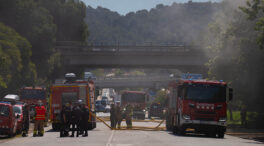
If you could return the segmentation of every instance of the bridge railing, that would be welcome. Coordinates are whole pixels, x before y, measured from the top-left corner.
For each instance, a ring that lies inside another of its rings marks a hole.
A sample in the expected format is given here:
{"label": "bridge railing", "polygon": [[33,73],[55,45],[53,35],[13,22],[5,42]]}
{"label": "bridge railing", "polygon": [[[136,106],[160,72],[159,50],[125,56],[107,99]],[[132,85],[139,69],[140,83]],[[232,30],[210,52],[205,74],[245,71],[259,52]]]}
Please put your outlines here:
{"label": "bridge railing", "polygon": [[196,46],[187,46],[184,44],[178,43],[167,45],[155,44],[154,46],[153,44],[147,45],[130,45],[110,44],[96,44],[98,45],[90,44],[84,44],[77,42],[57,42],[56,45],[56,49],[65,52],[72,52],[74,49],[75,53],[76,51],[81,52],[113,52],[111,53],[120,52],[167,52],[201,52],[201,50]]}
{"label": "bridge railing", "polygon": [[115,80],[120,81],[128,81],[126,80],[135,81],[140,81],[138,80],[143,81],[141,80],[148,81],[154,81],[159,80],[157,81],[164,80],[171,80],[179,78],[178,76],[173,77],[165,76],[133,76],[131,77],[97,77],[96,81],[111,81]]}

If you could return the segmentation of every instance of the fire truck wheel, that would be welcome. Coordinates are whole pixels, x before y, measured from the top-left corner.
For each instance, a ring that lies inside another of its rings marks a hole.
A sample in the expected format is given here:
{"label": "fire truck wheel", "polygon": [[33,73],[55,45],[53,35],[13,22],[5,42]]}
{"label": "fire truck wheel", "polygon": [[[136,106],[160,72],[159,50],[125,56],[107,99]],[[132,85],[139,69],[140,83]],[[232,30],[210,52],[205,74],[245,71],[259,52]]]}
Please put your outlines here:
{"label": "fire truck wheel", "polygon": [[9,133],[8,136],[10,138],[14,136],[16,134],[14,133],[13,132],[13,128],[11,128]]}
{"label": "fire truck wheel", "polygon": [[207,134],[206,132],[206,136],[215,138],[216,137],[216,133],[212,132],[208,132]]}
{"label": "fire truck wheel", "polygon": [[169,121],[169,117],[167,115],[166,117],[166,129],[167,131],[171,131],[172,129]]}
{"label": "fire truck wheel", "polygon": [[177,130],[178,134],[179,135],[185,135],[185,128],[181,127]]}
{"label": "fire truck wheel", "polygon": [[58,131],[59,129],[59,124],[52,123],[52,128],[54,131]]}
{"label": "fire truck wheel", "polygon": [[178,113],[178,119],[177,117],[178,121],[178,126],[179,124],[178,131],[178,135],[185,135],[185,129],[186,131],[185,127],[181,126],[180,121],[180,117]]}
{"label": "fire truck wheel", "polygon": [[218,138],[224,138],[224,132],[219,132],[218,134]]}
{"label": "fire truck wheel", "polygon": [[178,133],[178,129],[175,125],[172,130],[173,132],[173,134],[177,134]]}

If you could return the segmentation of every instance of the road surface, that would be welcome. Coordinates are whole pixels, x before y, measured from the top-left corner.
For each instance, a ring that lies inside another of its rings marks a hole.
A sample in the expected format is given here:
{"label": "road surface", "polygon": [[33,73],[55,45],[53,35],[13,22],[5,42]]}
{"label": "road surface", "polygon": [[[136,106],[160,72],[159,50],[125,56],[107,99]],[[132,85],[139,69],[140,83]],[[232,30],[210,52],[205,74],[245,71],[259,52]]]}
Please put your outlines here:
{"label": "road surface", "polygon": [[[104,125],[103,123],[99,122],[96,129],[89,131],[89,137],[71,137],[59,138],[59,132],[52,131],[50,127],[45,128],[45,133],[44,137],[32,137],[32,134],[25,138],[21,137],[17,137],[9,140],[0,139],[0,146],[13,146],[17,145],[22,146],[73,146],[71,145],[78,146],[176,146],[174,145],[183,146],[244,146],[257,146],[264,145],[263,143],[257,141],[244,139],[232,136],[226,135],[224,139],[215,138],[211,138],[200,135],[193,135],[182,136],[174,135],[170,132],[166,131],[154,131],[132,130],[111,130]],[[158,123],[154,123],[144,122],[143,125],[148,126],[152,126]],[[136,126],[139,123],[135,123]]]}

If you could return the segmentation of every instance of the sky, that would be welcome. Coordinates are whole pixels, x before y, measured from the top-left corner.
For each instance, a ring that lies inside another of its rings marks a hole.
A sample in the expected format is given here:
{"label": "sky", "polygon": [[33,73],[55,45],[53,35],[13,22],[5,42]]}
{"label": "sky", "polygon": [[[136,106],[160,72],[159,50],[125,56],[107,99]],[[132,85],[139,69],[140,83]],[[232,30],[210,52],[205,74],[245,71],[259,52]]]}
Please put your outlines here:
{"label": "sky", "polygon": [[[115,11],[122,15],[124,15],[130,12],[135,12],[139,10],[145,9],[150,10],[151,8],[155,8],[157,4],[171,5],[171,4],[175,2],[180,3],[184,3],[190,1],[188,0],[82,0],[88,7],[88,5],[94,8],[96,8],[99,6],[110,9],[111,11]],[[207,2],[209,1],[214,2],[218,2],[222,0],[191,0],[194,2]]]}

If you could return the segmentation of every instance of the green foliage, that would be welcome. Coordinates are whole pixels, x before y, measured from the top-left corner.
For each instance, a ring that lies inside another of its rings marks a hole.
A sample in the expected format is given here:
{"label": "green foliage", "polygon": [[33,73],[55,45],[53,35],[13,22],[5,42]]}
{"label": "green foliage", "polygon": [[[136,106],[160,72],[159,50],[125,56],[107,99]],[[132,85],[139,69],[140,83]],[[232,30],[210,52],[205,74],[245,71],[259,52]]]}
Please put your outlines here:
{"label": "green foliage", "polygon": [[246,106],[247,109],[253,111],[263,112],[263,106],[264,102],[263,97],[263,92],[264,90],[262,85],[264,68],[264,52],[258,48],[258,46],[255,40],[257,39],[257,33],[254,29],[255,22],[248,21],[246,15],[242,12],[235,8],[235,10],[230,3],[225,0],[222,4],[222,9],[217,14],[213,22],[209,25],[207,34],[205,36],[204,41],[207,51],[211,58],[207,64],[209,69],[208,74],[211,79],[222,79],[227,82],[234,88],[234,99],[231,104],[230,104],[232,108],[239,109],[243,106]]}
{"label": "green foliage", "polygon": [[159,90],[157,93],[156,97],[154,101],[154,102],[159,103],[163,105],[166,105],[167,103],[167,95],[165,90]]}
{"label": "green foliage", "polygon": [[[38,83],[43,84],[49,82],[48,79],[54,79],[58,77],[64,68],[62,67],[59,53],[55,53],[54,49],[56,40],[63,41],[82,41],[84,44],[87,39],[88,33],[88,28],[84,22],[84,18],[86,13],[86,6],[81,2],[66,2],[62,0],[0,0],[0,21],[6,25],[13,28],[19,34],[26,38],[13,39],[17,34],[4,27],[0,35],[1,46],[0,47],[1,74],[0,79],[0,86],[3,88],[16,90],[22,86],[31,85],[34,83],[37,77]],[[6,34],[2,32],[9,32],[12,34]]]}
{"label": "green foliage", "polygon": [[233,118],[233,120],[230,120],[230,114],[228,110],[227,115],[227,124],[230,125],[241,125],[240,111],[234,111],[232,112]]}
{"label": "green foliage", "polygon": [[245,7],[240,7],[241,10],[248,15],[248,19],[255,21],[256,25],[255,24],[255,29],[258,33],[257,42],[261,49],[263,49],[264,47],[264,1],[262,0],[250,0],[248,1],[247,2],[247,6]]}
{"label": "green foliage", "polygon": [[1,96],[7,92],[7,91],[12,92],[18,92],[15,90],[19,88],[23,85],[27,85],[34,84],[34,83],[36,79],[36,72],[35,65],[31,62],[30,58],[32,53],[31,52],[31,46],[29,42],[24,38],[19,35],[16,31],[11,28],[4,25],[4,24],[0,23],[0,71],[1,69],[0,76],[0,88]]}
{"label": "green foliage", "polygon": [[100,77],[104,76],[105,74],[104,73],[104,69],[98,69],[91,71],[95,76]]}

